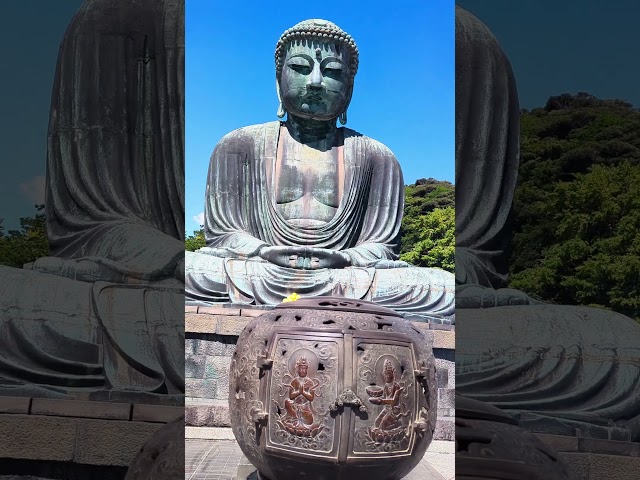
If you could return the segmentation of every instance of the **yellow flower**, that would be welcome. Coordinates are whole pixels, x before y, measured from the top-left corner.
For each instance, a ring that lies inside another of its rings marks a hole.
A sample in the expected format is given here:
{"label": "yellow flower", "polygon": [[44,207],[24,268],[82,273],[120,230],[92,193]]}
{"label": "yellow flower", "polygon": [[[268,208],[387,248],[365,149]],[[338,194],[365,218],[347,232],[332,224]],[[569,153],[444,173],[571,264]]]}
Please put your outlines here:
{"label": "yellow flower", "polygon": [[283,303],[290,302],[292,302],[297,300],[301,297],[296,293],[293,293],[287,297],[283,299]]}

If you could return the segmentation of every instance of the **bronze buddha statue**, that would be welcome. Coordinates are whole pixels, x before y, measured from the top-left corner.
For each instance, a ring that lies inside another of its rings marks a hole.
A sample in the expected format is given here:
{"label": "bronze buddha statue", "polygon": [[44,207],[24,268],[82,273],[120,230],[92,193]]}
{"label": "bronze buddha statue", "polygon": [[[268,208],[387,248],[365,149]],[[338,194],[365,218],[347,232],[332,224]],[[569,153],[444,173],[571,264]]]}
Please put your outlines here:
{"label": "bronze buddha statue", "polygon": [[294,292],[303,296],[342,295],[349,298],[369,300],[407,314],[418,314],[431,321],[450,322],[454,319],[454,275],[441,269],[415,267],[399,260],[399,234],[404,202],[404,183],[399,163],[389,149],[377,141],[345,127],[336,128],[336,119],[344,125],[358,67],[358,50],[352,37],[331,22],[315,19],[301,22],[285,32],[278,41],[275,54],[277,91],[280,102],[278,116],[287,120],[240,128],[224,136],[216,146],[210,161],[205,198],[205,248],[186,254],[186,301],[192,304],[231,303],[238,304],[275,305]]}

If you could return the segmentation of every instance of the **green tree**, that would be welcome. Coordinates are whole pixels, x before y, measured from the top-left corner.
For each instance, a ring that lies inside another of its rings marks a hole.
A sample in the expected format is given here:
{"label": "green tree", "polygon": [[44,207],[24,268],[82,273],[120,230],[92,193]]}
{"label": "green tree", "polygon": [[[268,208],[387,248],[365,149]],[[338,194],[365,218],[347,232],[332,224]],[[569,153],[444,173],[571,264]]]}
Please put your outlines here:
{"label": "green tree", "polygon": [[510,285],[548,301],[564,304],[588,305],[611,309],[640,320],[640,292],[636,286],[640,270],[639,204],[640,190],[640,112],[629,104],[619,100],[602,100],[585,93],[574,95],[565,94],[550,98],[545,107],[521,112],[521,162],[513,206],[514,234],[510,265],[511,275]]}
{"label": "green tree", "polygon": [[185,239],[185,250],[190,251],[194,251],[205,246],[206,246],[204,235],[204,228],[202,225],[199,230],[195,230],[192,235],[187,235]]}
{"label": "green tree", "polygon": [[408,220],[405,224],[406,229],[416,232],[417,239],[410,249],[401,255],[400,259],[417,266],[441,268],[453,273],[455,264],[455,211],[453,207],[437,208],[426,214]]}
{"label": "green tree", "polygon": [[11,230],[5,235],[0,237],[0,265],[4,265],[18,268],[22,268],[24,264],[32,262],[38,258],[49,255],[49,247],[46,232],[46,224],[44,210],[44,205],[36,205],[36,214],[32,217],[25,217],[20,219],[20,230]]}
{"label": "green tree", "polygon": [[412,251],[418,242],[426,238],[420,227],[419,219],[424,216],[428,215],[436,209],[441,209],[455,206],[455,186],[449,182],[436,180],[432,178],[426,179],[418,179],[415,184],[405,186],[405,202],[404,213],[401,228],[401,255]]}

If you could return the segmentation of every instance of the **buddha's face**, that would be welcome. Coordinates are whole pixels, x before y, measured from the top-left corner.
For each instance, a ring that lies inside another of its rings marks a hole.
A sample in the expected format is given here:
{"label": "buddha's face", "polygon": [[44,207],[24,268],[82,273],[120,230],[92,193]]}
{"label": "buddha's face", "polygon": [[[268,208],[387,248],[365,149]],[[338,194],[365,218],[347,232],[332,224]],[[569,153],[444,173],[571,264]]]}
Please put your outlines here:
{"label": "buddha's face", "polygon": [[385,369],[383,372],[383,376],[386,383],[392,383],[394,380],[395,379],[394,370],[390,369]]}
{"label": "buddha's face", "polygon": [[350,96],[349,53],[347,48],[333,43],[311,40],[302,40],[290,43],[286,51],[282,72],[279,81],[280,92],[283,104],[286,110],[295,116],[317,120],[329,120],[334,119],[346,109]]}
{"label": "buddha's face", "polygon": [[302,364],[298,366],[298,373],[300,377],[304,378],[307,376],[308,370],[308,366],[303,364]]}

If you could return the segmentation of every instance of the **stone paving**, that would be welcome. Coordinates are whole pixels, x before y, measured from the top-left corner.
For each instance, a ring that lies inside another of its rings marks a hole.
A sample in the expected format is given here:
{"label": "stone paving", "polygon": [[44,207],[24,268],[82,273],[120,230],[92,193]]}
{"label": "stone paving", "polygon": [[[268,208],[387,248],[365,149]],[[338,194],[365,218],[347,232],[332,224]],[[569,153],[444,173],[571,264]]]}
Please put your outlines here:
{"label": "stone paving", "polygon": [[[235,480],[238,465],[243,456],[237,442],[227,439],[214,440],[210,439],[186,439],[185,464],[185,480]],[[404,480],[453,480],[455,476],[455,457],[454,442],[448,441],[434,441],[420,463]]]}

